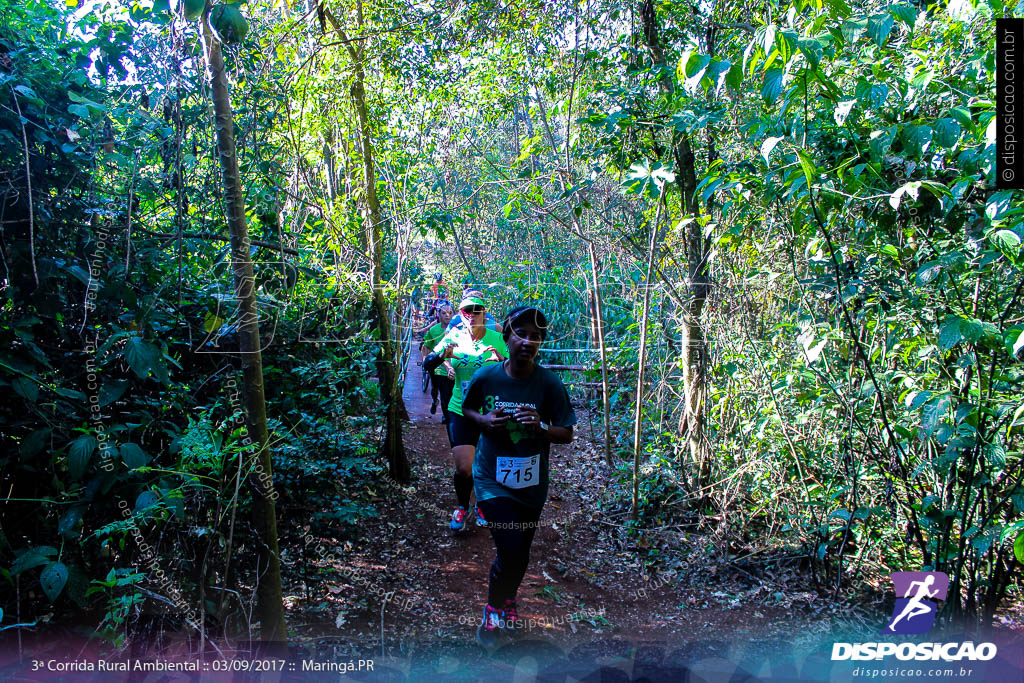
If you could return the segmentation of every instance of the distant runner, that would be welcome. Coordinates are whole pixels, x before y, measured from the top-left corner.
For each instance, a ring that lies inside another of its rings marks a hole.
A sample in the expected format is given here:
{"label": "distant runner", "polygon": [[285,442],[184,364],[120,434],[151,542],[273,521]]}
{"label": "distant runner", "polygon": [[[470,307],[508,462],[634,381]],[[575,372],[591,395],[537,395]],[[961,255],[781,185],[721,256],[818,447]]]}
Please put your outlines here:
{"label": "distant runner", "polygon": [[[430,410],[431,415],[436,414],[440,396],[443,419],[442,423],[447,425],[449,413],[448,404],[451,398],[454,376],[454,370],[450,364],[443,364],[432,372],[430,376],[432,387],[431,393],[432,403]],[[420,346],[421,356],[425,357],[444,336],[447,326],[453,315],[452,307],[445,302],[438,310],[438,321],[426,331],[423,341]]]}
{"label": "distant runner", "polygon": [[547,334],[548,324],[543,312],[531,307],[518,307],[510,311],[503,324],[503,335],[509,350],[509,359],[478,371],[466,389],[462,412],[483,430],[473,471],[478,508],[484,511],[498,553],[491,566],[488,599],[477,635],[480,643],[489,649],[497,642],[501,627],[515,629],[518,621],[517,592],[528,566],[530,549],[548,492],[550,443],[571,443],[576,418],[565,387],[555,373],[535,364],[536,355]]}
{"label": "distant runner", "polygon": [[[508,349],[502,335],[484,326],[486,308],[482,297],[470,296],[462,300],[459,307],[464,328],[450,329],[424,361],[424,367],[431,371],[447,359],[455,370],[455,380],[449,407],[449,435],[455,467],[453,480],[458,502],[449,526],[452,531],[465,530],[473,488],[473,461],[479,434],[478,425],[463,416],[462,406],[464,390],[477,370],[489,365],[495,365],[508,358]],[[486,526],[486,519],[478,506],[477,511],[477,526]]]}
{"label": "distant runner", "polygon": [[[492,316],[490,312],[485,311],[485,324],[487,328],[500,333],[502,328]],[[462,316],[454,316],[448,324],[447,330],[458,329],[465,329],[466,326]],[[463,299],[468,298],[478,298],[483,299],[483,295],[479,290],[468,288],[463,292]]]}

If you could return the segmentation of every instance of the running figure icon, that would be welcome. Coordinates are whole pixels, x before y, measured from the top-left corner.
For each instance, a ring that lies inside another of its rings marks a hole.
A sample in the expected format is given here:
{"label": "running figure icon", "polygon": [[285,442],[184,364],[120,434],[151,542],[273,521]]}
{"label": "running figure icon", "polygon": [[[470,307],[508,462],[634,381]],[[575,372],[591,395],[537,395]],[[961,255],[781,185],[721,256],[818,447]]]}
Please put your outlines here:
{"label": "running figure icon", "polygon": [[932,591],[928,589],[934,584],[934,576],[929,574],[923,581],[919,581],[911,582],[908,593],[918,587],[916,594],[910,598],[902,611],[888,626],[889,631],[895,632],[895,627],[897,623],[905,618],[909,620],[921,615],[930,613],[933,608],[921,602],[926,598],[930,598],[934,597],[938,594],[938,590]]}
{"label": "running figure icon", "polygon": [[919,634],[927,632],[933,625],[938,606],[932,600],[945,600],[947,592],[949,580],[947,575],[941,572],[895,572],[891,576],[895,585],[897,598],[894,606],[892,619],[884,630],[884,634]]}

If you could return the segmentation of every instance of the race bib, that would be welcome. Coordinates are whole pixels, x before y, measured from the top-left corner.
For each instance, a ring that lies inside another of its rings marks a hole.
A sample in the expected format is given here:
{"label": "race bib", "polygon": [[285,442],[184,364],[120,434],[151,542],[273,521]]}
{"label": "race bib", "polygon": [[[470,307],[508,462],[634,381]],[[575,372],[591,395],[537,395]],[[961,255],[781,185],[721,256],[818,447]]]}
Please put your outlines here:
{"label": "race bib", "polygon": [[497,457],[496,462],[496,481],[506,487],[516,489],[524,488],[540,484],[540,454],[528,457]]}

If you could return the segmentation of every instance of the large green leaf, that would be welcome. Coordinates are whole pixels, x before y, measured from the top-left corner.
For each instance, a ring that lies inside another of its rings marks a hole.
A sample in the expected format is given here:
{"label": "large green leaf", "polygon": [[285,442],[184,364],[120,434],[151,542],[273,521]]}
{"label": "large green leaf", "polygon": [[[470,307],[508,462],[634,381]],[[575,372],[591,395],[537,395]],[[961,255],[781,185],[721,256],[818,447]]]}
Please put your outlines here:
{"label": "large green leaf", "polygon": [[825,0],[825,4],[833,9],[832,15],[842,18],[848,17],[851,14],[852,10],[849,4],[844,0]]}
{"label": "large green leaf", "polygon": [[124,394],[129,383],[125,380],[112,380],[103,383],[99,390],[98,401],[100,406],[104,407],[120,399]]}
{"label": "large green leaf", "polygon": [[890,91],[889,86],[874,80],[870,80],[862,77],[858,79],[855,88],[855,94],[858,100],[866,106],[875,109],[881,108],[884,104]]}
{"label": "large green leaf", "polygon": [[61,518],[58,524],[58,534],[68,539],[75,538],[78,534],[78,527],[82,519],[82,508],[79,506],[73,506],[67,510]]}
{"label": "large green leaf", "polygon": [[130,469],[135,469],[146,465],[149,459],[148,457],[139,445],[133,442],[128,442],[120,445],[120,455],[126,466]]}
{"label": "large green leaf", "polygon": [[684,79],[689,79],[702,74],[708,66],[711,61],[711,56],[688,51],[682,55],[680,62],[680,73]]}
{"label": "large green leaf", "polygon": [[704,84],[707,85],[709,81],[714,87],[715,91],[719,91],[731,72],[732,66],[731,61],[716,58],[711,61],[706,70]]}
{"label": "large green leaf", "polygon": [[1018,234],[1008,229],[999,229],[990,234],[990,238],[995,246],[1012,261],[1016,261],[1020,254],[1022,240]]}
{"label": "large green leaf", "polygon": [[970,111],[967,107],[954,107],[948,112],[949,116],[956,120],[960,125],[969,130],[973,129],[974,125]]}
{"label": "large green leaf", "polygon": [[880,47],[883,47],[887,41],[894,25],[894,21],[893,16],[887,13],[881,13],[872,16],[868,19],[867,32],[872,41]]}
{"label": "large green leaf", "polygon": [[139,494],[135,502],[134,511],[138,513],[142,512],[157,504],[161,497],[155,492],[151,490],[146,490]]}
{"label": "large green leaf", "polygon": [[816,179],[817,173],[816,167],[810,157],[802,150],[798,150],[798,157],[800,165],[806,181],[808,190],[810,190],[814,179]]}
{"label": "large green leaf", "polygon": [[68,466],[71,476],[75,479],[81,479],[97,446],[97,440],[91,435],[87,434],[83,434],[73,441],[70,445],[68,455]]}
{"label": "large green leaf", "polygon": [[151,372],[158,374],[161,368],[157,367],[161,364],[162,352],[158,346],[148,343],[138,336],[130,336],[124,351],[124,356],[132,370],[140,379],[146,379]]}
{"label": "large green leaf", "polygon": [[903,130],[903,137],[905,148],[908,154],[915,158],[919,158],[923,156],[932,139],[932,129],[926,125],[906,125]]}
{"label": "large green leaf", "polygon": [[53,603],[63,590],[68,578],[68,569],[62,562],[54,562],[46,567],[42,572],[40,576],[40,583],[45,594],[50,601]]}
{"label": "large green leaf", "polygon": [[960,327],[961,319],[956,316],[950,316],[940,329],[938,340],[939,347],[942,351],[947,352],[953,348],[964,339]]}
{"label": "large green leaf", "polygon": [[888,151],[896,135],[896,127],[893,126],[888,128],[874,131],[869,135],[869,147],[872,159],[875,161],[881,161],[884,156]]}
{"label": "large green leaf", "polygon": [[823,56],[823,49],[821,43],[816,39],[801,39],[798,44],[801,52],[806,58],[812,69],[817,69]]}
{"label": "large green leaf", "polygon": [[889,6],[887,9],[893,17],[903,22],[910,28],[914,27],[918,14],[918,10],[912,5],[905,3],[897,3]]}
{"label": "large green leaf", "polygon": [[1003,332],[1003,339],[1004,345],[1007,351],[1011,356],[1016,357],[1017,355],[1024,346],[1024,326],[1014,326]]}
{"label": "large green leaf", "polygon": [[842,34],[848,43],[854,44],[867,28],[867,19],[851,19],[843,22],[841,29]]}
{"label": "large green leaf", "polygon": [[761,155],[764,159],[766,164],[769,164],[771,152],[780,141],[784,139],[783,137],[767,137],[761,145],[760,149]]}
{"label": "large green leaf", "polygon": [[986,339],[1000,341],[999,328],[993,323],[980,320],[976,318],[963,319],[960,324],[960,330],[965,339],[972,342],[982,341]]}
{"label": "large green leaf", "polygon": [[42,428],[31,433],[22,440],[19,450],[22,458],[30,458],[43,450],[52,432],[51,428]]}
{"label": "large green leaf", "polygon": [[949,118],[939,118],[932,125],[934,143],[944,148],[953,148],[959,140],[961,132],[961,126],[955,119]]}
{"label": "large green leaf", "polygon": [[763,97],[768,104],[772,104],[782,92],[784,71],[780,68],[774,68],[766,71],[763,85],[761,93]]}
{"label": "large green leaf", "polygon": [[727,74],[725,81],[726,85],[733,91],[739,91],[742,85],[743,79],[743,71],[740,62],[732,65]]}
{"label": "large green leaf", "polygon": [[942,264],[937,261],[932,261],[924,264],[919,268],[916,274],[916,281],[920,284],[927,284],[936,279],[942,271]]}
{"label": "large green leaf", "polygon": [[11,567],[11,574],[15,576],[29,569],[49,563],[51,557],[57,555],[57,550],[49,546],[36,546],[25,550],[18,554]]}
{"label": "large green leaf", "polygon": [[38,385],[35,381],[22,377],[17,377],[12,382],[12,387],[17,394],[31,403],[35,403],[38,399],[39,391]]}

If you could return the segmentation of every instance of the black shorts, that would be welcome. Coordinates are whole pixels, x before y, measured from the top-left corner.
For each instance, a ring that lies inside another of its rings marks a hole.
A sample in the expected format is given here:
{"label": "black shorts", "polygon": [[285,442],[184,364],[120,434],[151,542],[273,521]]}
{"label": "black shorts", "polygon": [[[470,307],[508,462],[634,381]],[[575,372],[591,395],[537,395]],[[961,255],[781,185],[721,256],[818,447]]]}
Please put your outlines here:
{"label": "black shorts", "polygon": [[448,424],[449,438],[452,447],[466,445],[476,446],[480,435],[480,431],[476,423],[466,417],[450,411]]}

